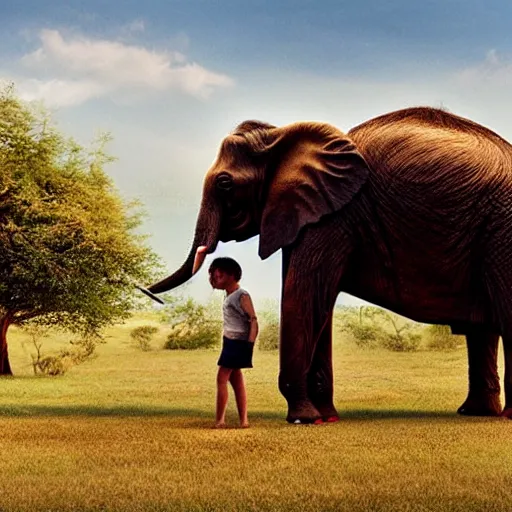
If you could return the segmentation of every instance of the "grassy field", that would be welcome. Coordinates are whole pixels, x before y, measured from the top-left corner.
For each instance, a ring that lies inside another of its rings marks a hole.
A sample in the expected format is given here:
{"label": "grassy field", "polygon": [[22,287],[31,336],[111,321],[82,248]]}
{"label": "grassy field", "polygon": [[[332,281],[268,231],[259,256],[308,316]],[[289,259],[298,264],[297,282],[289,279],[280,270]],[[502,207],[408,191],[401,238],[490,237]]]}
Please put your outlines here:
{"label": "grassy field", "polygon": [[[11,360],[16,377],[0,379],[0,511],[49,510],[289,511],[512,511],[512,421],[496,418],[463,418],[454,413],[466,395],[467,370],[465,349],[447,353],[432,352],[398,353],[359,350],[339,337],[334,344],[336,400],[341,416],[340,423],[318,426],[292,426],[285,423],[286,406],[277,389],[278,354],[255,351],[255,368],[246,372],[251,429],[238,429],[232,398],[228,418],[233,428],[212,430],[217,351],[173,352],[158,349],[143,353],[128,338],[133,323],[110,330],[108,343],[98,348],[98,357],[72,369],[66,376],[50,378],[33,377],[30,361],[30,348],[19,331],[10,331]],[[42,345],[47,352],[64,340],[52,339]]]}

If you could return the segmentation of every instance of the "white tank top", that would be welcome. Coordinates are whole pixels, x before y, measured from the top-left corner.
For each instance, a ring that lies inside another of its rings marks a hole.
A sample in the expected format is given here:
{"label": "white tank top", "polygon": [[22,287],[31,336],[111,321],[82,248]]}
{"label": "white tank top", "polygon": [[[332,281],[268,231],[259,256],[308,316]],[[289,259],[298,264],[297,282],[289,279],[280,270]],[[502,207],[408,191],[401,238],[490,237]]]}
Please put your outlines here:
{"label": "white tank top", "polygon": [[239,288],[225,297],[223,304],[223,317],[224,321],[223,326],[223,335],[228,338],[240,340],[248,340],[250,329],[250,317],[242,308],[240,304],[241,295],[249,295],[248,292],[241,288]]}

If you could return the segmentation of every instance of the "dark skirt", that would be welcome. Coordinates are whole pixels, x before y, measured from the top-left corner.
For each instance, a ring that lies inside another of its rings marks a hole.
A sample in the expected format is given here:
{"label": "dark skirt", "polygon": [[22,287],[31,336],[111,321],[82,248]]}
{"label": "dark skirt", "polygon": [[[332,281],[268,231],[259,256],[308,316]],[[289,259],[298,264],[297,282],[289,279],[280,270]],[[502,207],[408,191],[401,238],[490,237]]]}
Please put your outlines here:
{"label": "dark skirt", "polygon": [[223,367],[232,369],[249,368],[253,368],[252,361],[254,343],[248,341],[231,339],[224,336],[221,354],[217,364]]}

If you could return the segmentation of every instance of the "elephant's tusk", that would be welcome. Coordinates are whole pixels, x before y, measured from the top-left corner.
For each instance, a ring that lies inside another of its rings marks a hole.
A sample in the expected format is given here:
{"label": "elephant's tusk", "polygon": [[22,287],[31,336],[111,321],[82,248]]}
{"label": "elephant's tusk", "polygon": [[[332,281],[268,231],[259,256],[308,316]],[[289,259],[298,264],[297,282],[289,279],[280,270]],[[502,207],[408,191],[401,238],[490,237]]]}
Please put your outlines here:
{"label": "elephant's tusk", "polygon": [[194,275],[201,267],[203,263],[206,256],[207,248],[208,250],[207,246],[199,246],[196,251],[196,253],[193,266],[192,274]]}
{"label": "elephant's tusk", "polygon": [[165,302],[161,299],[155,295],[147,289],[137,284],[134,284],[134,286],[146,295],[155,301],[161,304],[165,304]]}

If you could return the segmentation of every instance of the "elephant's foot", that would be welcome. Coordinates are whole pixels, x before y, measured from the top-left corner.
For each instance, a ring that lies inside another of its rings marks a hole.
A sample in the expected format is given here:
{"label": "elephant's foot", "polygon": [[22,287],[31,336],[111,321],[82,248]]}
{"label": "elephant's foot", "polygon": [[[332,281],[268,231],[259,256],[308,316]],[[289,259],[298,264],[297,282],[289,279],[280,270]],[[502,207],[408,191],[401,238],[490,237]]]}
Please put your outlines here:
{"label": "elephant's foot", "polygon": [[319,401],[312,397],[312,402],[316,408],[319,412],[323,421],[329,423],[331,423],[339,421],[339,416],[337,411],[332,402]]}
{"label": "elephant's foot", "polygon": [[473,416],[497,416],[502,415],[502,408],[499,393],[487,393],[485,394],[470,394],[465,401],[459,408],[457,412],[462,415]]}
{"label": "elephant's foot", "polygon": [[304,402],[299,405],[294,405],[296,406],[289,405],[288,413],[286,421],[293,424],[321,424],[324,422],[320,413],[311,402]]}
{"label": "elephant's foot", "polygon": [[505,406],[505,408],[501,414],[501,416],[512,420],[512,406]]}

